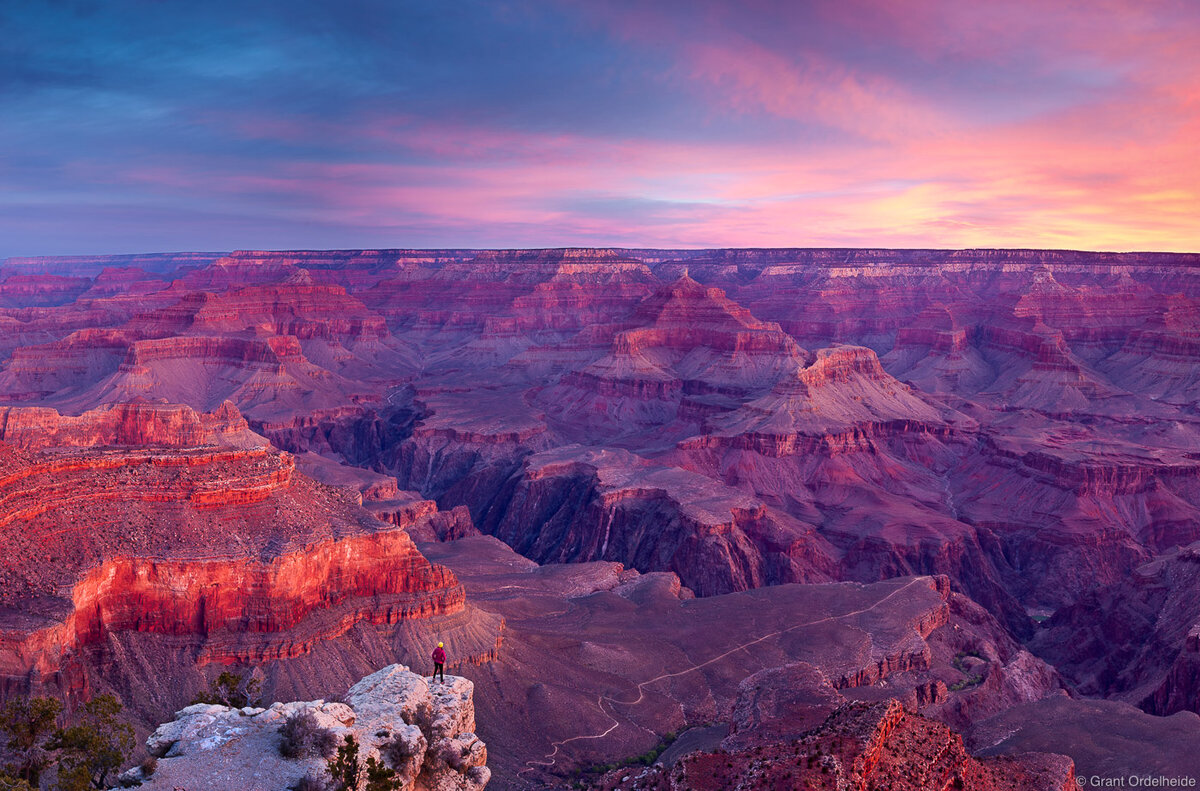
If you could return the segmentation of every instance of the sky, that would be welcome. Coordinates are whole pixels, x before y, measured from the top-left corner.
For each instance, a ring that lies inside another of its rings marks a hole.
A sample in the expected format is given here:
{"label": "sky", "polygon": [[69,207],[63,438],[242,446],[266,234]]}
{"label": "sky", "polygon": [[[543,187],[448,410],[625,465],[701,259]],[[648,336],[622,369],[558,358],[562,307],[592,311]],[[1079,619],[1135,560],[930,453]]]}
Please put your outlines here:
{"label": "sky", "polygon": [[536,0],[505,2],[374,0],[207,0],[203,2],[0,0],[0,257],[183,250],[421,247],[1017,247],[1200,251],[1200,4],[1189,0],[828,0]]}

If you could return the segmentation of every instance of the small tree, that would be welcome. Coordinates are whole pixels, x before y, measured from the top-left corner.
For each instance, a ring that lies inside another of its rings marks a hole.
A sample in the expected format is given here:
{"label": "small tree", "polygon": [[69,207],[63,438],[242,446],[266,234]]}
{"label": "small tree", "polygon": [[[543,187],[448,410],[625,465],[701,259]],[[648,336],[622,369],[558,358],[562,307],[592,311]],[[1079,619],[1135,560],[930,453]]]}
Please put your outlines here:
{"label": "small tree", "polygon": [[371,756],[366,761],[366,786],[365,791],[397,791],[400,787],[400,780],[396,771]]}
{"label": "small tree", "polygon": [[337,753],[327,761],[327,770],[331,779],[329,787],[331,791],[356,791],[364,779],[366,783],[364,791],[397,791],[402,786],[397,772],[372,756],[368,757],[364,765],[359,759],[359,745],[352,734],[347,734],[343,744],[338,748]]}
{"label": "small tree", "polygon": [[0,732],[5,736],[6,760],[4,775],[0,776],[0,791],[20,787],[9,782],[6,786],[5,778],[18,779],[34,787],[38,786],[41,774],[51,762],[51,757],[47,744],[62,710],[61,702],[53,698],[37,697],[30,699],[18,698],[8,701],[0,713]]}
{"label": "small tree", "polygon": [[134,732],[132,726],[117,719],[122,707],[114,695],[105,694],[96,697],[86,703],[80,721],[74,726],[57,729],[48,743],[48,748],[59,752],[57,764],[60,791],[86,791],[90,788],[101,789],[106,788],[109,775],[126,761],[134,746]]}
{"label": "small tree", "polygon": [[333,791],[356,791],[363,777],[363,769],[359,761],[359,745],[352,734],[347,734],[343,743],[338,749],[335,755],[327,762],[327,770],[330,774]]}
{"label": "small tree", "polygon": [[212,704],[228,706],[232,708],[257,707],[263,702],[259,696],[261,689],[261,681],[253,676],[247,676],[229,671],[223,671],[211,682],[209,690],[200,692],[193,700],[191,704]]}

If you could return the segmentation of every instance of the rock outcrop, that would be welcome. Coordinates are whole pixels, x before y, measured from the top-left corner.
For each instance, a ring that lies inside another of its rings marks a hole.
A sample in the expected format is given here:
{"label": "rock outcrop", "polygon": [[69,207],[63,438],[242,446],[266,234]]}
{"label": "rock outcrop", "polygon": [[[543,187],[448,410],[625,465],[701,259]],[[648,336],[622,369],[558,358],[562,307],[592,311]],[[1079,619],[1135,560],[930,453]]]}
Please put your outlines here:
{"label": "rock outcrop", "polygon": [[1154,715],[1165,716],[1181,711],[1196,712],[1200,707],[1200,603],[1194,594],[1200,582],[1200,543],[1167,552],[1138,568],[1127,579],[1089,591],[1077,603],[1061,609],[1039,629],[1031,645],[1038,653],[1058,665],[1081,693],[1129,702]]}
{"label": "rock outcrop", "polygon": [[669,791],[750,788],[774,791],[841,791],[959,789],[966,791],[1070,791],[1077,788],[1073,761],[1062,755],[1033,753],[985,759],[974,759],[963,745],[962,737],[938,722],[906,712],[897,700],[874,703],[849,703],[841,706],[800,738],[787,742],[765,741],[752,748],[691,753],[671,767],[657,766],[643,770],[629,768],[612,771],[591,787],[609,791]]}
{"label": "rock outcrop", "polygon": [[178,711],[174,720],[161,726],[145,740],[149,753],[158,758],[153,774],[146,779],[139,767],[122,776],[123,783],[151,790],[185,788],[197,791],[276,791],[290,787],[307,776],[328,779],[325,760],[318,755],[291,759],[281,756],[279,728],[289,717],[311,715],[318,726],[329,730],[340,745],[348,735],[358,743],[360,763],[372,757],[397,771],[401,791],[483,791],[492,775],[487,766],[487,747],[476,734],[472,683],[463,677],[447,676],[445,683],[431,683],[397,663],[364,678],[349,689],[340,701],[276,703],[267,708],[233,709],[217,705],[197,704]]}
{"label": "rock outcrop", "polygon": [[265,439],[250,431],[248,424],[231,402],[226,402],[212,412],[203,413],[181,404],[159,403],[142,401],[107,405],[76,416],[61,415],[54,409],[34,407],[0,407],[0,441],[28,450],[44,448],[88,448],[108,446],[190,448],[219,445],[232,447],[259,448],[269,445]]}
{"label": "rock outcrop", "polygon": [[761,322],[718,289],[704,287],[686,275],[642,301],[628,321],[629,326],[614,333],[608,354],[565,376],[558,383],[539,394],[538,402],[554,420],[585,425],[592,436],[618,435],[686,420],[684,397],[746,396],[768,389],[781,378],[801,369],[807,353],[775,324]]}
{"label": "rock outcrop", "polygon": [[[426,561],[404,528],[434,519],[434,512],[398,516],[392,526],[378,521],[361,507],[358,494],[319,484],[296,472],[292,455],[276,450],[251,432],[231,404],[209,415],[169,404],[133,404],[100,409],[75,418],[46,409],[10,408],[0,413],[0,521],[4,559],[0,567],[0,673],[7,689],[81,694],[122,674],[125,663],[151,663],[153,651],[188,655],[187,670],[210,663],[256,665],[301,657],[365,624],[395,628],[415,620],[462,616],[464,592],[451,572]],[[168,683],[143,703],[149,711],[182,691]],[[135,661],[129,645],[116,648],[132,634],[159,641],[159,650],[142,643]]]}

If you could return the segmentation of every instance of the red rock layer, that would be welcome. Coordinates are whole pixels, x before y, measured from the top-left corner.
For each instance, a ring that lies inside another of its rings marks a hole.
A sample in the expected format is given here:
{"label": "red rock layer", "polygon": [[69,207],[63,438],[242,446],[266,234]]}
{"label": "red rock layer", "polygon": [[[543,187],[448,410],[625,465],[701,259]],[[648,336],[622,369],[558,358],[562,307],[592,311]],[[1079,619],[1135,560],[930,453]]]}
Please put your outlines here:
{"label": "red rock layer", "polygon": [[[178,650],[186,648],[195,662],[263,663],[298,657],[362,624],[390,625],[463,612],[463,591],[451,572],[431,564],[417,551],[403,524],[387,527],[359,507],[359,494],[321,485],[297,473],[292,456],[253,440],[245,422],[230,404],[207,416],[169,405],[133,404],[101,409],[72,419],[44,409],[8,409],[3,412],[2,430],[29,450],[0,441],[0,637],[0,676],[73,687],[94,653],[111,651],[112,640],[131,634],[157,636]],[[424,524],[437,514],[411,514]],[[52,441],[63,448],[34,449]]]}
{"label": "red rock layer", "polygon": [[876,704],[850,703],[836,710],[826,721],[803,738],[789,743],[767,743],[744,750],[694,753],[683,758],[673,768],[658,767],[642,772],[626,769],[611,772],[593,787],[608,791],[641,789],[659,791],[715,791],[733,788],[753,788],[768,791],[869,791],[929,791],[933,789],[962,789],[966,791],[1070,791],[1076,787],[1073,761],[1061,755],[1031,754],[979,760],[968,755],[961,737],[940,723],[906,712],[896,700]]}
{"label": "red rock layer", "polygon": [[131,326],[146,335],[195,333],[200,335],[241,330],[250,327],[264,328],[277,335],[293,336],[303,340],[319,337],[329,339],[382,338],[387,332],[382,318],[367,311],[340,286],[315,284],[306,270],[299,270],[283,282],[232,289],[224,293],[194,292],[187,294],[176,305],[139,317]]}
{"label": "red rock layer", "polygon": [[[91,325],[47,343],[15,348],[0,378],[0,392],[10,401],[38,401],[72,411],[143,397],[185,402],[209,410],[227,398],[258,419],[285,420],[297,412],[334,408],[360,399],[377,400],[381,397],[364,380],[390,381],[413,364],[407,348],[390,337],[383,318],[367,309],[340,285],[315,282],[306,270],[285,266],[277,281],[231,288],[227,283],[220,292],[188,291],[182,281],[154,286],[137,280],[97,279],[96,284],[106,296],[87,301],[87,305],[105,304]],[[131,318],[128,304],[113,305],[117,299],[143,300],[142,313]]]}
{"label": "red rock layer", "polygon": [[266,444],[265,440],[250,432],[248,424],[229,401],[213,412],[200,413],[185,405],[136,402],[104,406],[75,417],[60,415],[56,410],[36,407],[0,407],[0,440],[27,450],[44,447],[157,446],[184,448],[208,445],[253,446]]}
{"label": "red rock layer", "polygon": [[14,274],[0,280],[0,306],[45,306],[58,305],[71,302],[87,290],[91,281],[87,278],[52,275],[36,275]]}
{"label": "red rock layer", "polygon": [[463,590],[449,571],[426,562],[403,529],[395,529],[337,539],[328,539],[263,562],[254,560],[116,558],[91,569],[71,589],[71,612],[56,623],[26,632],[8,625],[0,634],[0,677],[20,677],[32,673],[48,679],[94,647],[104,646],[110,634],[134,632],[188,639],[195,647],[195,661],[256,665],[305,655],[321,642],[335,640],[357,624],[387,624],[461,612],[464,602]]}

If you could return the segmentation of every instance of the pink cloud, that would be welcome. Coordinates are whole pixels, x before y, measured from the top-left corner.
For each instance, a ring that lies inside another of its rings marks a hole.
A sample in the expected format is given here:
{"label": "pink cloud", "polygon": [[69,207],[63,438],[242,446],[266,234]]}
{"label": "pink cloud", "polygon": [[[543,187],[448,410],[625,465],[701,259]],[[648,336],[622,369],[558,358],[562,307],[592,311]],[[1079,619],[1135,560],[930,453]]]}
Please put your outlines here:
{"label": "pink cloud", "polygon": [[[280,162],[253,174],[165,166],[145,167],[125,173],[126,180],[167,192],[205,192],[252,205],[262,193],[287,196],[292,217],[358,226],[407,227],[416,222],[447,231],[492,226],[512,244],[603,244],[733,246],[757,245],[1034,246],[1122,249],[1199,249],[1200,169],[1192,144],[1195,117],[1161,125],[1163,131],[1143,141],[1114,145],[1107,133],[1088,136],[1085,117],[1064,116],[1049,124],[1034,122],[985,130],[962,130],[932,139],[901,139],[884,146],[793,149],[785,144],[767,147],[714,143],[676,144],[653,140],[526,134],[469,127],[410,127],[396,139],[406,151],[429,156],[422,164]],[[626,200],[642,202],[659,210],[608,214],[593,206]]]}
{"label": "pink cloud", "polygon": [[[700,34],[691,29],[674,39],[646,5],[612,23],[620,35],[676,54],[669,76],[709,99],[712,112],[820,125],[841,133],[749,144],[724,140],[677,142],[640,136],[633,126],[627,136],[535,132],[433,121],[400,114],[316,130],[372,154],[341,163],[294,160],[264,163],[255,174],[151,162],[117,177],[151,190],[204,192],[250,205],[261,192],[288,196],[286,212],[305,220],[402,229],[417,223],[453,234],[494,227],[497,244],[622,244],[656,246],[790,246],[794,245],[999,246],[1200,250],[1200,58],[1200,23],[1186,6],[1138,2],[968,4],[937,0],[898,4],[878,0],[819,4],[822,20],[862,37],[880,36],[933,62],[942,57],[999,70],[1023,58],[1031,74],[1096,70],[1096,87],[1065,97],[1060,104],[1002,122],[974,117],[972,108],[925,92],[879,65],[875,69],[838,58],[836,48],[779,50],[736,31],[719,7],[698,7]],[[262,117],[214,119],[245,135],[303,142],[313,130],[293,120]]]}
{"label": "pink cloud", "polygon": [[735,110],[752,113],[764,112],[779,117],[811,124],[830,126],[870,140],[892,140],[915,134],[930,134],[952,123],[952,118],[927,100],[913,94],[894,81],[880,74],[864,74],[816,53],[809,52],[788,57],[743,39],[731,45],[697,44],[686,47],[690,77],[709,83],[724,103]]}

